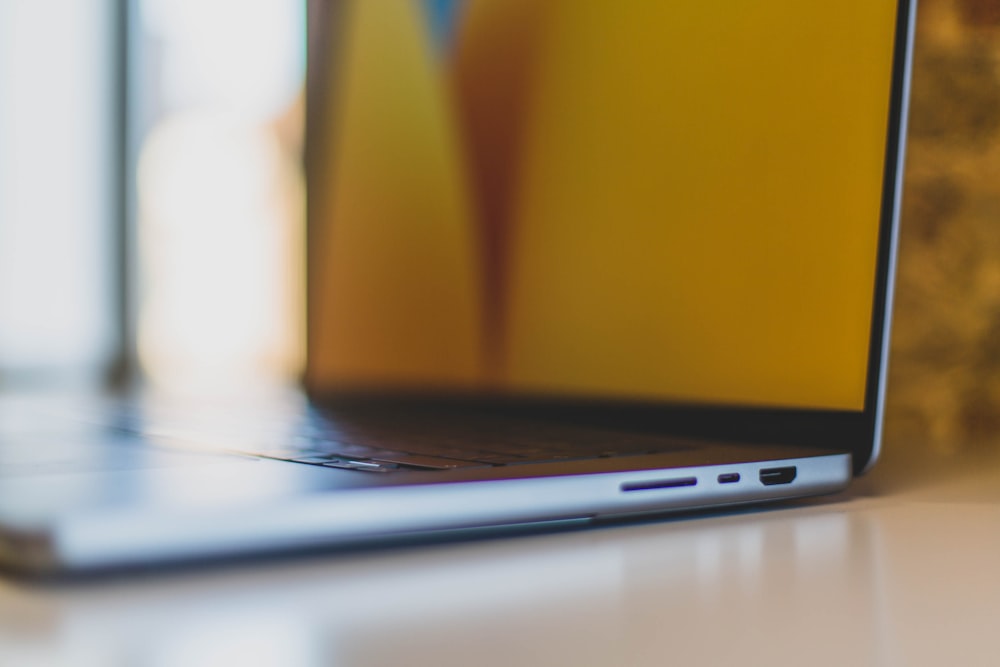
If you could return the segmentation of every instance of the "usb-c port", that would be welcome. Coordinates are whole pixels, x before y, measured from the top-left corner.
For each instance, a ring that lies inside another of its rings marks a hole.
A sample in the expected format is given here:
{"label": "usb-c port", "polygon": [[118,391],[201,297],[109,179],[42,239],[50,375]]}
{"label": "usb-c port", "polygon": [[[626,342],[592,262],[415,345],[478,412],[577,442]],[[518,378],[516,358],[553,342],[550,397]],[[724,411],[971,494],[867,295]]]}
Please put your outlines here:
{"label": "usb-c port", "polygon": [[790,466],[786,467],[761,469],[759,475],[760,481],[765,485],[776,485],[789,484],[796,478],[797,470],[795,466]]}
{"label": "usb-c port", "polygon": [[720,474],[717,479],[719,484],[726,484],[735,483],[740,481],[741,477],[739,473],[726,473],[724,474]]}

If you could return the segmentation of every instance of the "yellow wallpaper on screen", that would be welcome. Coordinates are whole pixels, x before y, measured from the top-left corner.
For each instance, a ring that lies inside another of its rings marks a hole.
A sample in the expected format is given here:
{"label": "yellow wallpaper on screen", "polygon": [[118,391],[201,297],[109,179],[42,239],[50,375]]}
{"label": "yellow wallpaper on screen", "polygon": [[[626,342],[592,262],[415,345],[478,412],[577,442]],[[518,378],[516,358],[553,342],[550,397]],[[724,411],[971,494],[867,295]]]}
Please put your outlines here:
{"label": "yellow wallpaper on screen", "polygon": [[745,3],[668,3],[633,0],[469,0],[458,5],[452,34],[443,44],[418,2],[357,0],[350,5],[333,100],[332,170],[310,194],[327,202],[320,224],[329,229],[319,301],[309,305],[317,322],[310,368],[320,385],[425,384],[719,403],[858,409],[863,407],[892,60],[895,1],[853,0],[822,6],[779,0]]}
{"label": "yellow wallpaper on screen", "polygon": [[313,385],[475,385],[480,377],[482,331],[479,314],[481,300],[471,200],[461,162],[457,131],[418,2],[393,0],[363,0],[345,4],[346,29],[335,31],[344,38],[335,50],[340,60],[330,68],[332,83],[327,89],[334,127],[327,137],[322,161],[329,171],[324,182],[310,182],[311,205],[318,215],[309,223],[323,225],[318,266],[311,267],[314,284],[309,308],[311,341],[307,372]]}
{"label": "yellow wallpaper on screen", "polygon": [[531,388],[675,397],[709,401],[861,408],[863,399],[890,76],[894,3],[862,0],[824,5],[794,2],[716,3],[582,2],[565,0],[539,68],[537,98],[527,143],[513,262],[509,382]]}

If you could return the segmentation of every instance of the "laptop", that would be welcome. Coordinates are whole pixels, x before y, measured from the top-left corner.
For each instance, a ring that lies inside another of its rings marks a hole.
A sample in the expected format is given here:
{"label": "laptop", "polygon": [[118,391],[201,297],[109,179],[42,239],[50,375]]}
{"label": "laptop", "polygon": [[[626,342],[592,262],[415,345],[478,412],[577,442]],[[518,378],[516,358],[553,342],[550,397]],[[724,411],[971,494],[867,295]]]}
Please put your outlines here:
{"label": "laptop", "polygon": [[735,6],[583,0],[461,0],[450,2],[346,0],[313,4],[310,18],[308,356],[304,390],[252,405],[184,404],[138,396],[47,401],[11,398],[0,404],[0,559],[10,570],[39,574],[74,573],[575,523],[753,504],[837,492],[875,463],[880,445],[914,13],[910,0],[857,0],[819,8],[778,0]]}

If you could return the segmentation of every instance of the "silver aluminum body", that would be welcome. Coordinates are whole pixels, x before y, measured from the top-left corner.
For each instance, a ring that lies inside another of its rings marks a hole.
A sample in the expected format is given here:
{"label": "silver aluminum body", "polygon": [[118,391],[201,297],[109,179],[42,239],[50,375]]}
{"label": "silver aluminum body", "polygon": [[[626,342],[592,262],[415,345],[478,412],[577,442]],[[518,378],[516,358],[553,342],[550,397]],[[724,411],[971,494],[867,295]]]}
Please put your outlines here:
{"label": "silver aluminum body", "polygon": [[[835,492],[851,481],[850,455],[803,452],[801,456],[771,460],[753,456],[739,463],[682,465],[684,461],[732,458],[731,446],[707,446],[694,454],[635,457],[632,471],[606,462],[523,466],[515,479],[498,468],[469,473],[372,474],[277,461],[221,455],[180,453],[132,470],[88,470],[82,460],[80,472],[13,475],[0,479],[0,559],[7,568],[38,573],[85,571],[376,542],[388,539],[427,536],[444,532],[568,520],[588,520],[761,502]],[[797,475],[791,484],[766,486],[759,480],[759,469],[795,465]],[[693,478],[694,485],[633,490],[627,488]],[[718,475],[740,473],[738,483],[719,483]]]}

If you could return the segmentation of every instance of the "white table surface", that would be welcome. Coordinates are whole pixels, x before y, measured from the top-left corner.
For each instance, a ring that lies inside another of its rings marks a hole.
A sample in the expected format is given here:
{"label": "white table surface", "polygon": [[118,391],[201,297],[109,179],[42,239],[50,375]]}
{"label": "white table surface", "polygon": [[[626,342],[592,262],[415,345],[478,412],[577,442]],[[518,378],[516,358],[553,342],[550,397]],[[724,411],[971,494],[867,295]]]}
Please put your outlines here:
{"label": "white table surface", "polygon": [[0,580],[0,665],[186,666],[219,665],[627,665],[705,664],[942,665],[1000,665],[1000,457],[967,457],[959,464],[931,460],[909,463],[898,442],[877,469],[840,496],[749,512],[718,514],[513,538],[336,554],[46,585]]}

